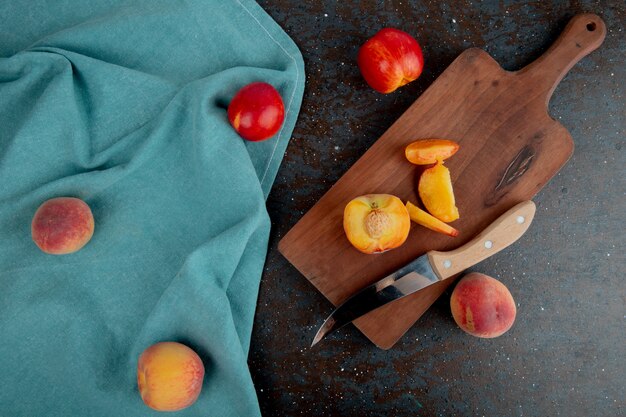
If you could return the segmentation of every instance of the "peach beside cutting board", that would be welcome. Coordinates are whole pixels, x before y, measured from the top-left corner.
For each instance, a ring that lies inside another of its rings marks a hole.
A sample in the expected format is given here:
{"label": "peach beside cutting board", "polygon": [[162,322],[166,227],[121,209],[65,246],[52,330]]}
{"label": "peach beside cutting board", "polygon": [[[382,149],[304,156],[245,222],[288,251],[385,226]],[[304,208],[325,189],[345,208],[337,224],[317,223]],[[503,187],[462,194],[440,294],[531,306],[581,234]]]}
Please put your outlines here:
{"label": "peach beside cutting board", "polygon": [[[595,14],[582,14],[574,17],[551,48],[532,64],[516,72],[506,72],[486,52],[475,48],[464,51],[408,109],[302,218],[279,243],[279,250],[335,307],[360,290],[430,250],[451,250],[467,242],[500,215],[516,204],[531,199],[567,161],[573,152],[573,142],[567,130],[547,114],[548,102],[556,86],[574,64],[601,45],[606,34],[604,22]],[[404,245],[397,249],[377,255],[362,254],[352,247],[345,236],[342,225],[343,209],[353,197],[373,193],[388,193],[416,203],[416,168],[405,159],[404,147],[416,139],[443,138],[457,141],[461,148],[445,165],[450,169],[461,218],[452,224],[461,232],[458,237],[452,238],[415,225]],[[411,327],[454,280],[449,279],[377,309],[355,321],[355,325],[377,346],[388,350]],[[323,316],[311,324],[321,323]]]}

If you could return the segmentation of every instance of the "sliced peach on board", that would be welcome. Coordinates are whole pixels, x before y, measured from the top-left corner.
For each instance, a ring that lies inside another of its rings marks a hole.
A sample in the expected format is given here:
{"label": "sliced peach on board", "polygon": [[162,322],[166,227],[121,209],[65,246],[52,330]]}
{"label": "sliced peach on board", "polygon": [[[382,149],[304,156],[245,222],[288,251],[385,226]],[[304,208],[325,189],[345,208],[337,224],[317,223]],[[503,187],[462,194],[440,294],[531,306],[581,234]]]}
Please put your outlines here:
{"label": "sliced peach on board", "polygon": [[459,234],[458,230],[436,218],[413,204],[409,200],[406,205],[411,220],[431,230],[448,235],[448,236],[455,237]]}
{"label": "sliced peach on board", "polygon": [[347,204],[344,210],[343,226],[348,239],[353,246],[360,251],[367,254],[380,253],[398,247],[404,243],[410,230],[410,218],[406,207],[398,197],[386,194],[370,194],[355,198]]}
{"label": "sliced peach on board", "polygon": [[441,161],[438,161],[436,165],[425,170],[420,177],[418,185],[418,193],[426,209],[435,217],[444,222],[450,222],[459,219],[459,211],[455,204],[455,199],[449,170],[445,167]]}
{"label": "sliced peach on board", "polygon": [[416,141],[408,145],[405,149],[405,155],[408,161],[417,165],[427,165],[436,163],[440,160],[444,160],[456,153],[459,148],[459,144],[451,140],[439,139],[425,139]]}

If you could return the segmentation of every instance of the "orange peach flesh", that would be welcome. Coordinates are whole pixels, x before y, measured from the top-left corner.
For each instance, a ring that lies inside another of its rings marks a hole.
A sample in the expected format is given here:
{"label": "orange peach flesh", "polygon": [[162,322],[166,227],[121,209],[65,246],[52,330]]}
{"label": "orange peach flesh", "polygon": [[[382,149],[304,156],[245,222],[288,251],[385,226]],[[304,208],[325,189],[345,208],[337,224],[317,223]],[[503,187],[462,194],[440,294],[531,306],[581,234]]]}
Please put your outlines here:
{"label": "orange peach flesh", "polygon": [[344,210],[344,219],[343,224],[346,235],[351,244],[360,251],[367,254],[384,252],[402,245],[408,236],[410,228],[410,220],[407,209],[399,198],[386,194],[371,194],[355,198],[347,204]]}
{"label": "orange peach flesh", "polygon": [[455,199],[449,170],[445,167],[441,161],[438,161],[436,165],[425,170],[420,177],[418,185],[418,193],[426,209],[435,217],[444,222],[451,222],[459,218],[459,211],[455,204]]}
{"label": "orange peach flesh", "polygon": [[513,297],[505,285],[493,278],[479,273],[470,273],[459,281],[452,294],[450,302],[453,318],[461,329],[472,335],[483,338],[493,338],[501,335],[510,329],[514,322],[516,315],[516,307]]}
{"label": "orange peach flesh", "polygon": [[82,248],[92,237],[94,230],[94,220],[89,206],[80,199],[67,197],[49,199],[39,207],[34,216],[31,225],[32,238],[36,245],[45,253],[59,255],[75,252]]}
{"label": "orange peach flesh", "polygon": [[199,356],[190,348],[182,344],[174,342],[161,342],[149,347],[140,355],[137,372],[138,389],[143,400],[146,405],[158,411],[174,411],[183,409],[193,404],[197,399],[201,391],[204,375],[204,366]]}
{"label": "orange peach flesh", "polygon": [[437,163],[437,161],[446,159],[455,154],[459,148],[459,144],[451,140],[439,139],[426,139],[413,142],[405,148],[405,155],[408,161],[417,165],[428,165]]}
{"label": "orange peach flesh", "polygon": [[452,237],[456,237],[459,233],[458,230],[434,217],[410,202],[407,202],[406,205],[411,220],[431,230],[448,235]]}

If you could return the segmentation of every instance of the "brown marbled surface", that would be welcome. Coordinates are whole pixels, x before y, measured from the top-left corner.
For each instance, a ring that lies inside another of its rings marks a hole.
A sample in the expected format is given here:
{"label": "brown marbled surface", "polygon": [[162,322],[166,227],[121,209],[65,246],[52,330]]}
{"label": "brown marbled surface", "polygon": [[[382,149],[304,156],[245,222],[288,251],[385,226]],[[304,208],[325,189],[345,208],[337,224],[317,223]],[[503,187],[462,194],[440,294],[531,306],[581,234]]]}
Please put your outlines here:
{"label": "brown marbled surface", "polygon": [[[504,416],[616,416],[626,414],[626,285],[622,274],[626,269],[624,227],[626,176],[623,148],[626,125],[625,95],[626,63],[626,4],[621,1],[518,1],[502,2],[374,1],[308,2],[284,0],[261,0],[261,4],[298,44],[306,62],[306,93],[297,125],[268,201],[273,230],[255,320],[249,362],[264,416],[446,416],[469,415]],[[578,12],[596,12],[606,21],[608,32],[603,46],[575,66],[557,88],[550,103],[550,114],[569,130],[577,147],[571,160],[537,197],[538,213],[530,230],[519,243],[472,269],[498,278],[509,288],[518,306],[517,320],[510,332],[493,340],[473,338],[457,328],[450,313],[448,290],[392,350],[379,350],[353,327],[346,327],[313,349],[308,349],[313,335],[332,307],[277,251],[277,242],[464,49],[475,46],[485,49],[507,70],[519,69],[539,56],[554,41],[569,19]],[[387,96],[374,92],[363,82],[356,65],[357,47],[385,25],[411,32],[424,48],[426,67],[420,79]]]}

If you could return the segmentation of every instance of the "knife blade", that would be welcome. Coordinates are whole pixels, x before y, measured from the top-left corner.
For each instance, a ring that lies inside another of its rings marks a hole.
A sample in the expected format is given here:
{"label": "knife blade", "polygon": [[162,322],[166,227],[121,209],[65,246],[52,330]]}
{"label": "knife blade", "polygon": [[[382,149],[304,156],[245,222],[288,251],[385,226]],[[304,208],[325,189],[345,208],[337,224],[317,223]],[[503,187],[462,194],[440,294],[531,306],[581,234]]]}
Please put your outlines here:
{"label": "knife blade", "polygon": [[414,293],[428,286],[451,277],[504,249],[519,239],[530,226],[536,210],[535,204],[531,201],[526,201],[516,205],[498,218],[468,243],[454,250],[446,252],[430,251],[389,275],[360,291],[349,298],[333,311],[320,328],[314,338],[311,347],[320,342],[324,337],[364,315],[389,303]]}

